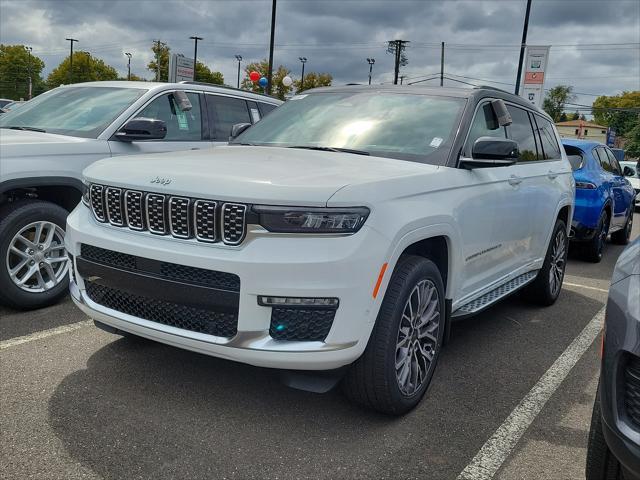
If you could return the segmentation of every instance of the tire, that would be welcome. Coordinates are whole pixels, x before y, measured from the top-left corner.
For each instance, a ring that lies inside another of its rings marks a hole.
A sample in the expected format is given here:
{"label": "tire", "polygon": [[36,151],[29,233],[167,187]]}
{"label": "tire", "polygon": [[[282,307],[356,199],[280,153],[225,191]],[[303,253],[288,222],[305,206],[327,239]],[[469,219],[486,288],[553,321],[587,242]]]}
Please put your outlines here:
{"label": "tire", "polygon": [[[391,278],[367,346],[362,356],[350,367],[342,381],[343,391],[350,400],[367,408],[391,415],[401,415],[411,410],[420,402],[428,387],[434,372],[442,345],[446,323],[443,281],[440,272],[434,263],[422,257],[414,256],[403,256],[399,260]],[[432,299],[421,306],[432,321],[416,329],[403,315],[410,307],[419,310],[418,295]],[[396,365],[398,355],[407,359],[397,370]],[[412,369],[414,357],[422,369]],[[422,334],[423,344],[417,336],[418,332]],[[432,358],[429,362],[425,353]],[[425,331],[429,333],[429,337],[424,336]],[[400,347],[401,343],[409,347]],[[420,377],[417,372],[423,372]]]}
{"label": "tire", "polygon": [[[64,247],[64,232],[68,211],[53,203],[37,200],[22,200],[2,206],[0,213],[0,303],[11,308],[27,310],[45,307],[56,302],[68,292],[68,264]],[[27,278],[22,287],[18,285],[19,280]],[[40,232],[40,241],[33,242],[38,232]],[[20,269],[14,271],[13,278],[9,269],[14,270],[22,265]],[[42,229],[37,231],[40,224]],[[11,245],[16,248],[10,250]]]}
{"label": "tire", "polygon": [[596,233],[592,239],[583,245],[583,253],[585,260],[595,263],[599,263],[602,259],[604,246],[605,246],[609,227],[609,216],[606,211],[602,211],[599,219]]}
{"label": "tire", "polygon": [[611,234],[611,241],[616,244],[621,245],[626,245],[629,243],[632,231],[633,225],[633,208],[631,208],[629,214],[627,221],[623,229],[618,231]]}
{"label": "tire", "polygon": [[603,434],[602,425],[602,420],[600,404],[600,385],[598,388],[593,409],[589,434],[585,473],[586,475],[586,480],[623,480],[623,474],[621,470],[619,461],[612,454],[607,445]]}
{"label": "tire", "polygon": [[558,219],[555,224],[551,238],[542,267],[538,273],[535,280],[528,285],[523,290],[523,295],[529,301],[536,304],[544,306],[549,306],[555,303],[560,293],[566,268],[568,249],[568,241],[566,225],[563,220]]}

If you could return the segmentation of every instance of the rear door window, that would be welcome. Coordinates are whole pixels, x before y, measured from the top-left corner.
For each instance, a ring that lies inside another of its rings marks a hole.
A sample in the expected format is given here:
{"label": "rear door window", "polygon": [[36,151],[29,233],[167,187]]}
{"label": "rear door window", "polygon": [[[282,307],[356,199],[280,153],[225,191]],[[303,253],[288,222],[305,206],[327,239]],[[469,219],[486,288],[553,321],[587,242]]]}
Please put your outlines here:
{"label": "rear door window", "polygon": [[247,103],[244,99],[239,98],[214,95],[207,95],[207,103],[209,107],[210,117],[213,123],[213,140],[218,141],[228,141],[230,136],[233,125],[240,123],[252,123],[250,114]]}
{"label": "rear door window", "polygon": [[595,157],[598,161],[602,169],[610,173],[613,173],[613,169],[603,148],[604,147],[596,147],[593,151]]}
{"label": "rear door window", "polygon": [[550,121],[538,115],[535,115],[535,121],[537,124],[539,136],[542,148],[542,152],[540,152],[545,160],[557,160],[562,158],[560,147],[557,140],[553,126]]}
{"label": "rear door window", "polygon": [[507,107],[512,117],[512,124],[507,129],[508,137],[518,143],[519,151],[519,162],[535,161],[538,160],[537,145],[532,124],[527,111],[510,105]]}

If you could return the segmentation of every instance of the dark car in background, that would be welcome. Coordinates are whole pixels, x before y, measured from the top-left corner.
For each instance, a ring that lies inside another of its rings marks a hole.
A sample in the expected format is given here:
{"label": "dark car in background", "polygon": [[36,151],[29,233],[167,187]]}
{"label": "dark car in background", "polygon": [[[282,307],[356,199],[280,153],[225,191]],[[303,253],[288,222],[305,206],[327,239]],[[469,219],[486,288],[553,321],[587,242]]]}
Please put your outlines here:
{"label": "dark car in background", "polygon": [[625,176],[631,176],[634,172],[623,170],[613,153],[607,146],[598,142],[582,140],[563,139],[562,143],[571,164],[576,185],[575,208],[572,223],[572,241],[579,246],[585,259],[597,263],[602,259],[603,249],[609,234],[612,242],[624,245],[628,243],[633,225],[633,219],[635,191]]}
{"label": "dark car in background", "polygon": [[630,480],[640,478],[640,238],[634,241],[622,254],[619,258],[613,274],[606,311],[603,339],[601,373],[598,389],[594,406],[589,437],[586,470],[586,480],[602,480],[619,479]]}

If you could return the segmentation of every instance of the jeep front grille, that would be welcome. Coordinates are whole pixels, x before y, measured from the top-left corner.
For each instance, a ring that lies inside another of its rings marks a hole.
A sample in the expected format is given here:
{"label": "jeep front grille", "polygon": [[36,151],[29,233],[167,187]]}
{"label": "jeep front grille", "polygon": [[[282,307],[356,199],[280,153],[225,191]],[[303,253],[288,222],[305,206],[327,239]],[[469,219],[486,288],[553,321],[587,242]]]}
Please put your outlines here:
{"label": "jeep front grille", "polygon": [[198,199],[125,189],[97,184],[90,184],[90,204],[94,217],[101,222],[138,231],[146,231],[158,235],[168,235],[183,239],[194,239],[198,241],[211,243],[222,242],[228,245],[239,245],[245,239],[246,227],[247,205],[236,203],[223,203],[211,200]]}

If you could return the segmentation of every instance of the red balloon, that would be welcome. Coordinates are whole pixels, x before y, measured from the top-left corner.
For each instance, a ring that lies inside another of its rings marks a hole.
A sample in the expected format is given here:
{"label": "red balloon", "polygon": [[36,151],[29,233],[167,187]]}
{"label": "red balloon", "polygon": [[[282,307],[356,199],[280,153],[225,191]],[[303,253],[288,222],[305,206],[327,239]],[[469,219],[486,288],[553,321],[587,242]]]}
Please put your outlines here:
{"label": "red balloon", "polygon": [[261,77],[260,73],[256,71],[252,71],[249,76],[250,80],[253,82],[258,82]]}

